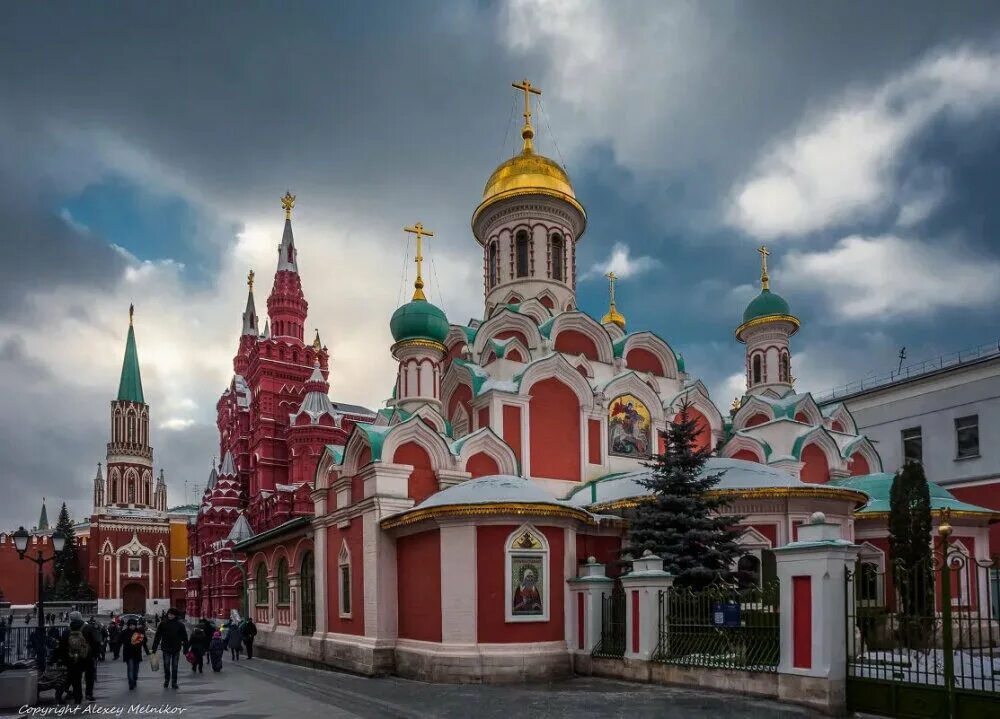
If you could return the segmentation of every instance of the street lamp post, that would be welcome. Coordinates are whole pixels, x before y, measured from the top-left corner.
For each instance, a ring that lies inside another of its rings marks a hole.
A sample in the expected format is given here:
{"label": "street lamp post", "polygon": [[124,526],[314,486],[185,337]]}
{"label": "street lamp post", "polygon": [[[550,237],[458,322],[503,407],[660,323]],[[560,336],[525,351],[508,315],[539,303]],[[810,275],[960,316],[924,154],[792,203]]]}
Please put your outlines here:
{"label": "street lamp post", "polygon": [[51,557],[45,558],[40,547],[37,552],[37,557],[25,556],[28,547],[29,534],[22,525],[13,535],[16,550],[21,560],[28,559],[37,565],[38,601],[37,600],[38,622],[36,656],[40,671],[44,670],[46,661],[45,617],[44,612],[44,579],[43,568],[46,563],[54,560],[56,555],[62,552],[65,546],[66,538],[58,529],[52,536],[52,544],[54,552]]}

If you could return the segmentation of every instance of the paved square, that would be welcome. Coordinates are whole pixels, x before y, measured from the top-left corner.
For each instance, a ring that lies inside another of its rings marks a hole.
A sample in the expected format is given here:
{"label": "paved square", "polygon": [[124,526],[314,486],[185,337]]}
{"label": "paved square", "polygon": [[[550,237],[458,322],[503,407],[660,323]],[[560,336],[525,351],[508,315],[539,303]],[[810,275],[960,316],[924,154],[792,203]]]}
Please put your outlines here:
{"label": "paved square", "polygon": [[607,680],[579,678],[551,684],[502,686],[480,685],[437,685],[392,678],[373,679],[257,659],[225,663],[222,672],[194,676],[183,666],[177,691],[162,687],[162,673],[151,673],[148,662],[143,662],[136,691],[128,691],[124,663],[111,661],[99,664],[95,695],[100,712],[65,714],[61,716],[117,716],[109,709],[123,707],[121,717],[154,717],[177,716],[187,719],[257,719],[305,717],[309,719],[421,719],[463,717],[478,719],[509,719],[513,716],[577,719],[616,717],[631,719],[724,717],[728,719],[800,719],[817,715],[808,710],[739,696]]}

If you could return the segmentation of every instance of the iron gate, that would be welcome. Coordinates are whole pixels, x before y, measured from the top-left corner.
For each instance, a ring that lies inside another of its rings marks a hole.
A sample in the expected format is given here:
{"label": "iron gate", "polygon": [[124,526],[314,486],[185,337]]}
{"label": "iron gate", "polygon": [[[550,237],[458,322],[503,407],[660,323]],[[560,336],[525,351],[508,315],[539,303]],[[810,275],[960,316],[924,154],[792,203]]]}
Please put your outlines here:
{"label": "iron gate", "polygon": [[664,663],[763,672],[776,672],[780,654],[779,625],[779,584],[775,581],[766,583],[763,587],[744,587],[718,582],[700,590],[673,587],[659,593],[659,640],[653,658]]}
{"label": "iron gate", "polygon": [[937,551],[932,566],[924,569],[895,565],[885,571],[876,563],[862,560],[848,575],[845,583],[847,614],[847,699],[848,709],[887,716],[920,719],[983,719],[1000,716],[1000,623],[996,614],[996,589],[991,581],[990,564],[972,558],[958,542],[946,545],[946,552]]}
{"label": "iron gate", "polygon": [[626,642],[626,596],[620,581],[616,580],[610,595],[602,595],[601,614],[601,634],[600,639],[592,652],[592,656],[601,657],[620,658],[624,657]]}

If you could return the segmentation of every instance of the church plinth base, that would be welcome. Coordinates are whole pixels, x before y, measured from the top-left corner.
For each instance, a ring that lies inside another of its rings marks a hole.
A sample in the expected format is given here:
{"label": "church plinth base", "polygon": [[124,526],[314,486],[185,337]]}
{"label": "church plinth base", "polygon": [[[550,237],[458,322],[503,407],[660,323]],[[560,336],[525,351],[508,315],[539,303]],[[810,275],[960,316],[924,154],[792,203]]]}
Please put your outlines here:
{"label": "church plinth base", "polygon": [[394,656],[392,646],[384,646],[364,637],[334,634],[321,638],[314,636],[309,637],[281,631],[267,632],[260,631],[255,644],[255,652],[263,658],[273,659],[308,667],[342,671],[367,676],[381,676],[393,673]]}
{"label": "church plinth base", "polygon": [[408,678],[438,683],[516,683],[551,680],[569,677],[573,674],[570,655],[564,642],[492,645],[448,645],[399,639],[395,649],[395,674]]}

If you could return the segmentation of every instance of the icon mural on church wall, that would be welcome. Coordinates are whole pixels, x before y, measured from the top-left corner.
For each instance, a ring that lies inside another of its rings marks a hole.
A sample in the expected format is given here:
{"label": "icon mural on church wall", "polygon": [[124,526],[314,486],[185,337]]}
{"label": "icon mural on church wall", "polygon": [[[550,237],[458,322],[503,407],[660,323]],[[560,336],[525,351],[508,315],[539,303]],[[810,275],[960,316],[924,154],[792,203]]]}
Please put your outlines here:
{"label": "icon mural on church wall", "polygon": [[[545,606],[542,594],[544,590],[544,555],[539,553],[545,550],[541,542],[531,531],[526,530],[512,543],[511,548],[514,552],[510,558],[511,583],[510,614],[516,617],[539,617],[545,615]],[[521,550],[525,554],[519,554],[516,550]]]}
{"label": "icon mural on church wall", "polygon": [[645,458],[650,456],[651,436],[651,420],[648,408],[635,395],[625,394],[614,399],[610,404],[608,420],[609,442],[609,454],[620,456]]}
{"label": "icon mural on church wall", "polygon": [[540,616],[544,614],[542,595],[544,588],[543,563],[541,555],[521,556],[513,555],[511,559],[511,568],[513,589],[511,603],[511,615],[516,616]]}

